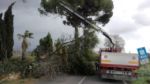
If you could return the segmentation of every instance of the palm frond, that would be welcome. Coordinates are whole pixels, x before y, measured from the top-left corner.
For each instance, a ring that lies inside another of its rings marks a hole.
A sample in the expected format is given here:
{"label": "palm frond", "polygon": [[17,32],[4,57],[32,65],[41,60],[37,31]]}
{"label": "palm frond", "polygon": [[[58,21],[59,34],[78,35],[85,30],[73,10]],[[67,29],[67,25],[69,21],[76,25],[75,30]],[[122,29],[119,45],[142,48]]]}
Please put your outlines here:
{"label": "palm frond", "polygon": [[33,33],[29,33],[28,36],[29,38],[33,38]]}
{"label": "palm frond", "polygon": [[19,40],[25,36],[21,34],[17,34],[17,36]]}

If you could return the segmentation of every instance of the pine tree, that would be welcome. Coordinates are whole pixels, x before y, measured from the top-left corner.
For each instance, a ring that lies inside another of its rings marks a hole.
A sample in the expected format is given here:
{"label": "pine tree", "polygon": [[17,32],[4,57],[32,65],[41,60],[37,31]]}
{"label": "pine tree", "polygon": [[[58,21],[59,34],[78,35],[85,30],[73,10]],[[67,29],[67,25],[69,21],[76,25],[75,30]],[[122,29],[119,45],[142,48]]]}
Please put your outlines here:
{"label": "pine tree", "polygon": [[[113,14],[112,10],[113,8],[113,4],[112,0],[41,0],[41,9],[39,9],[40,13],[45,14],[49,13],[52,14],[56,14],[62,16],[64,16],[66,19],[62,22],[66,25],[71,26],[74,28],[74,41],[69,48],[68,52],[70,51],[73,53],[69,53],[68,59],[69,59],[71,70],[72,71],[75,73],[85,73],[89,70],[85,69],[90,65],[86,62],[90,60],[90,54],[98,41],[96,36],[95,35],[95,30],[92,29],[86,22],[82,20],[78,17],[62,7],[59,3],[60,2],[64,3],[66,6],[70,8],[77,13],[85,18],[89,21],[94,24],[99,23],[104,26],[106,24],[110,21],[109,20]],[[79,38],[79,28],[83,28],[83,34],[84,34],[82,38]]]}
{"label": "pine tree", "polygon": [[[49,33],[48,32],[47,36],[44,37],[40,39],[39,44],[35,49],[34,52],[37,56],[46,55],[51,56],[51,54],[53,51],[53,41],[51,37],[51,34]],[[38,56],[38,58],[39,58],[39,57]]]}

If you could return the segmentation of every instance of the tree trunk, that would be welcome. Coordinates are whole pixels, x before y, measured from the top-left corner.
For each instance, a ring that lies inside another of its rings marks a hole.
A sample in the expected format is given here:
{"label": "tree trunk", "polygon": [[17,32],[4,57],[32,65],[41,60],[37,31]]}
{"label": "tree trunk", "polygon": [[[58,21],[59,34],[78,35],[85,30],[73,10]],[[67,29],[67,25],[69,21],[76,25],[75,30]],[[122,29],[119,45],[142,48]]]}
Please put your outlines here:
{"label": "tree trunk", "polygon": [[26,51],[28,47],[27,39],[24,37],[22,43],[22,60],[25,60],[26,55]]}
{"label": "tree trunk", "polygon": [[25,60],[26,55],[26,51],[24,49],[22,52],[22,59],[21,57],[22,61]]}
{"label": "tree trunk", "polygon": [[73,27],[75,28],[74,39],[75,37],[75,46],[74,44],[75,51],[75,55],[78,56],[79,56],[80,52],[79,54],[80,48],[80,43],[79,36],[79,32],[77,27]]}
{"label": "tree trunk", "polygon": [[82,55],[85,57],[87,57],[88,53],[89,46],[88,48],[89,45],[88,38],[89,38],[88,35],[89,30],[86,29],[88,28],[84,28],[84,29],[83,33],[84,37],[82,40],[82,45],[83,43],[82,48]]}

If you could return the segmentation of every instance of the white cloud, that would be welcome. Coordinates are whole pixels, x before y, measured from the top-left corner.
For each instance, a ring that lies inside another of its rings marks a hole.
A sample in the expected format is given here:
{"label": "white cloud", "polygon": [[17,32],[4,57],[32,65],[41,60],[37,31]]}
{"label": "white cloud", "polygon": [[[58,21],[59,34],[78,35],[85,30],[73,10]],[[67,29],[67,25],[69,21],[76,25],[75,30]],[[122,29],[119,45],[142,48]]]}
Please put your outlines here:
{"label": "white cloud", "polygon": [[136,24],[132,21],[128,20],[124,20],[120,18],[116,17],[112,17],[110,23],[108,25],[107,24],[105,28],[109,29],[109,32],[112,34],[125,34],[136,31],[138,28]]}
{"label": "white cloud", "polygon": [[126,52],[138,52],[135,50],[139,47],[147,46],[146,47],[146,48],[150,48],[150,46],[148,44],[150,39],[148,38],[149,34],[148,32],[150,32],[148,29],[148,28],[150,24],[150,15],[149,17],[150,11],[150,5],[145,6],[142,10],[139,10],[139,6],[140,8],[142,4],[145,3],[149,4],[150,2],[149,2],[150,0],[113,0],[114,2],[114,8],[113,12],[114,14],[109,23],[104,27],[107,32],[114,34],[118,34],[124,38],[126,43],[125,48]]}
{"label": "white cloud", "polygon": [[145,9],[150,8],[150,0],[143,0],[143,2],[139,5],[138,9],[141,10]]}
{"label": "white cloud", "polygon": [[126,47],[126,51],[127,51],[130,52],[128,51],[137,52],[137,48],[142,47],[146,47],[149,52],[150,47],[149,43],[150,43],[149,35],[150,35],[149,33],[150,31],[148,27],[146,27],[144,28],[138,29],[136,33],[137,35],[141,35],[140,36],[136,36],[136,37],[127,41],[128,46],[127,44]]}
{"label": "white cloud", "polygon": [[138,13],[133,16],[134,21],[138,24],[140,24],[144,26],[149,26],[150,24],[150,14],[149,16],[150,12],[150,8],[147,9],[138,11]]}
{"label": "white cloud", "polygon": [[141,3],[141,0],[113,0],[114,4],[114,7],[113,14],[114,12],[113,16],[108,24],[105,28],[109,31],[109,33],[115,34],[119,34],[123,35],[134,32],[140,27],[137,26],[140,26],[136,23],[135,23],[134,19],[131,17],[134,16],[136,14],[138,5]]}

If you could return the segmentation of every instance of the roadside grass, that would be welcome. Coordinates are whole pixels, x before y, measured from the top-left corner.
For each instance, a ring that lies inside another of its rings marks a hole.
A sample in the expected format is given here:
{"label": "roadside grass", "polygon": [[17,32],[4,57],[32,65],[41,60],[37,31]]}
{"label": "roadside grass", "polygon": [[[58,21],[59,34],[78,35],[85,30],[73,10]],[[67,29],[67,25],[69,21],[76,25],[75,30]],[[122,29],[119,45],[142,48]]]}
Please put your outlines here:
{"label": "roadside grass", "polygon": [[150,84],[150,63],[147,63],[149,64],[143,65],[139,68],[140,69],[136,71],[138,74],[138,79],[133,81],[132,80],[132,84]]}
{"label": "roadside grass", "polygon": [[[10,59],[7,61],[3,63],[0,63],[0,80],[0,84],[4,84],[6,83],[1,83],[1,82],[5,81],[4,82],[8,81],[7,82],[9,81],[7,79],[11,78],[14,79],[20,79],[20,78],[19,74],[24,71],[27,67],[28,64],[29,66],[29,64],[34,62],[35,60],[35,56],[28,55],[26,58],[26,60],[22,61],[21,58],[21,56],[14,56]],[[13,81],[12,82],[13,84]]]}
{"label": "roadside grass", "polygon": [[[36,60],[36,56],[31,55],[31,53],[27,53],[26,60],[27,60],[31,62],[35,61]],[[11,59],[16,59],[21,60],[21,54],[19,53],[15,54],[14,54]]]}
{"label": "roadside grass", "polygon": [[0,84],[35,84],[37,80],[35,79],[19,79],[17,80],[8,80],[0,81]]}

